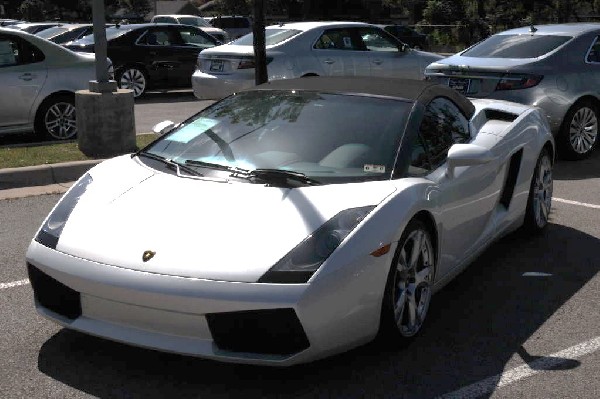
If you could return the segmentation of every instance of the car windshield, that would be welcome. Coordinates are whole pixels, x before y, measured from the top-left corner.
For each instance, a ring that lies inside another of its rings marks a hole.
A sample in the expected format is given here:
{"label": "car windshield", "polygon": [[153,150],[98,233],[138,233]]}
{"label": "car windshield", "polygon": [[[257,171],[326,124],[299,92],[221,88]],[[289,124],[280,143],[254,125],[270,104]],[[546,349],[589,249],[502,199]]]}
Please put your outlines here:
{"label": "car windshield", "polygon": [[194,26],[203,27],[212,27],[204,18],[198,17],[179,17],[177,18],[180,24],[190,25]]}
{"label": "car windshield", "polygon": [[[206,109],[147,148],[145,153],[150,153],[179,164],[203,168],[202,163],[212,165],[213,173],[223,173],[223,166],[251,171],[262,169],[300,173],[322,184],[390,179],[401,137],[412,103],[408,101],[355,95],[332,94],[304,91],[250,91],[231,96]],[[202,169],[203,174],[212,172]]]}
{"label": "car windshield", "polygon": [[56,26],[58,27],[54,27],[46,29],[42,31],[37,34],[38,37],[41,37],[46,39],[51,38],[67,31],[68,31],[69,27],[63,26]]}
{"label": "car windshield", "polygon": [[[267,28],[265,31],[265,38],[266,46],[276,45],[302,32],[298,30],[289,29],[275,28]],[[253,34],[249,33],[232,42],[231,44],[245,46],[253,46]]]}
{"label": "car windshield", "polygon": [[572,38],[569,36],[521,34],[519,35],[494,35],[472,47],[461,54],[462,56],[482,58],[514,58],[518,59],[531,58],[537,58],[554,50]]}

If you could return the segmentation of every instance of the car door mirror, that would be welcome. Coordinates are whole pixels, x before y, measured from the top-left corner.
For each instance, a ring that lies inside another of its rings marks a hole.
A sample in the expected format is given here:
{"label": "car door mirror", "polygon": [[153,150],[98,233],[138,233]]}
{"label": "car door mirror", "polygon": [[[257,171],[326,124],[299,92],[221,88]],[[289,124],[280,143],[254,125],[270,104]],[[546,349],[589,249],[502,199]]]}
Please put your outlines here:
{"label": "car door mirror", "polygon": [[449,177],[453,177],[455,168],[462,166],[469,166],[485,164],[491,162],[494,158],[493,154],[487,149],[481,146],[473,144],[454,144],[449,149],[447,157],[447,174]]}
{"label": "car door mirror", "polygon": [[165,121],[160,122],[153,126],[152,131],[156,134],[160,136],[164,135],[165,134],[177,126],[175,123],[169,120],[165,120]]}

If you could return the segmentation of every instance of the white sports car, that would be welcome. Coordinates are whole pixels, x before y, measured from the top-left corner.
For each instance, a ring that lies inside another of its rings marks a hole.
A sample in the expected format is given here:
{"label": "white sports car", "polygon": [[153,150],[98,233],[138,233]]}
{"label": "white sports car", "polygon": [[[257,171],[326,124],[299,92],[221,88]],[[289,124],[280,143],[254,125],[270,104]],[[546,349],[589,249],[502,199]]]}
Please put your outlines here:
{"label": "white sports car", "polygon": [[276,81],[231,96],[207,108],[180,125],[163,127],[164,134],[144,149],[103,162],[84,175],[57,204],[31,242],[26,257],[38,312],[67,328],[142,347],[232,362],[274,365],[290,365],[310,361],[365,343],[380,334],[382,339],[403,340],[416,336],[424,324],[432,294],[444,286],[495,240],[521,226],[538,232],[546,226],[551,205],[554,144],[547,122],[538,109],[504,101],[469,100],[452,89],[431,82],[374,78],[310,78]]}

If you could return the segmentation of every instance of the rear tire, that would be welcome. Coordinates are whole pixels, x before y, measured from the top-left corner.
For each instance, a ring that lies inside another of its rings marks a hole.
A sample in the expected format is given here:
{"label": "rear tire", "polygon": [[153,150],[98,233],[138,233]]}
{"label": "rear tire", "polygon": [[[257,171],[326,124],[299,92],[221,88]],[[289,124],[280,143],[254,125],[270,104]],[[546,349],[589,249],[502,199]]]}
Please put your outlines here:
{"label": "rear tire", "polygon": [[545,147],[541,152],[536,163],[535,168],[531,182],[524,224],[525,230],[536,233],[541,232],[547,226],[551,209],[551,204],[553,187],[552,168],[552,160],[548,150]]}
{"label": "rear tire", "polygon": [[570,160],[580,160],[586,158],[591,155],[598,142],[598,138],[600,115],[597,104],[590,100],[582,100],[575,104],[567,113],[564,119],[557,139],[558,149],[562,158]]}
{"label": "rear tire", "polygon": [[63,94],[58,95],[54,95],[44,100],[37,111],[34,124],[35,133],[42,139],[59,140],[66,140],[75,138],[77,134],[76,115],[76,109],[73,95]]}
{"label": "rear tire", "polygon": [[420,332],[426,317],[432,294],[433,281],[435,272],[435,253],[431,233],[425,223],[418,219],[413,219],[407,226],[400,239],[389,273],[384,293],[380,325],[380,336],[390,343],[396,345],[406,343]]}

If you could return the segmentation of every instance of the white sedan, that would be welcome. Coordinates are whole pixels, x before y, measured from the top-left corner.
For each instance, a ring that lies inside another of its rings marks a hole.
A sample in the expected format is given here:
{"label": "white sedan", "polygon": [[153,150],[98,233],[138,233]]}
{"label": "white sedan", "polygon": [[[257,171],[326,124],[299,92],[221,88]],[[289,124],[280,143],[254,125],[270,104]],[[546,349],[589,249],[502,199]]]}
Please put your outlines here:
{"label": "white sedan", "polygon": [[[442,58],[436,54],[413,50],[379,27],[361,22],[302,22],[268,26],[265,31],[268,75],[269,80],[286,79],[308,76],[371,76],[419,79],[424,79],[424,70],[429,64]],[[218,99],[242,89],[255,86],[255,69],[253,49],[253,35],[249,34],[230,43],[202,51],[198,57],[197,69],[191,78],[195,96],[201,99]]]}
{"label": "white sedan", "polygon": [[376,337],[397,342],[414,338],[424,326],[432,294],[454,278],[491,243],[521,226],[538,233],[547,225],[551,205],[554,143],[544,116],[536,108],[499,101],[469,100],[452,89],[425,81],[375,78],[318,78],[281,80],[230,96],[175,127],[163,126],[164,134],[144,149],[103,162],[89,171],[64,195],[41,226],[27,250],[26,261],[38,312],[69,329],[143,347],[224,361],[282,366],[311,361],[360,345]]}
{"label": "white sedan", "polygon": [[[72,139],[77,135],[75,100],[75,91],[89,88],[89,81],[95,79],[95,60],[93,54],[76,53],[47,40],[22,31],[0,28],[0,87],[2,91],[0,98],[0,134],[29,132],[33,130],[41,138],[47,138],[57,140]],[[112,76],[112,66],[109,62],[110,73]]]}

